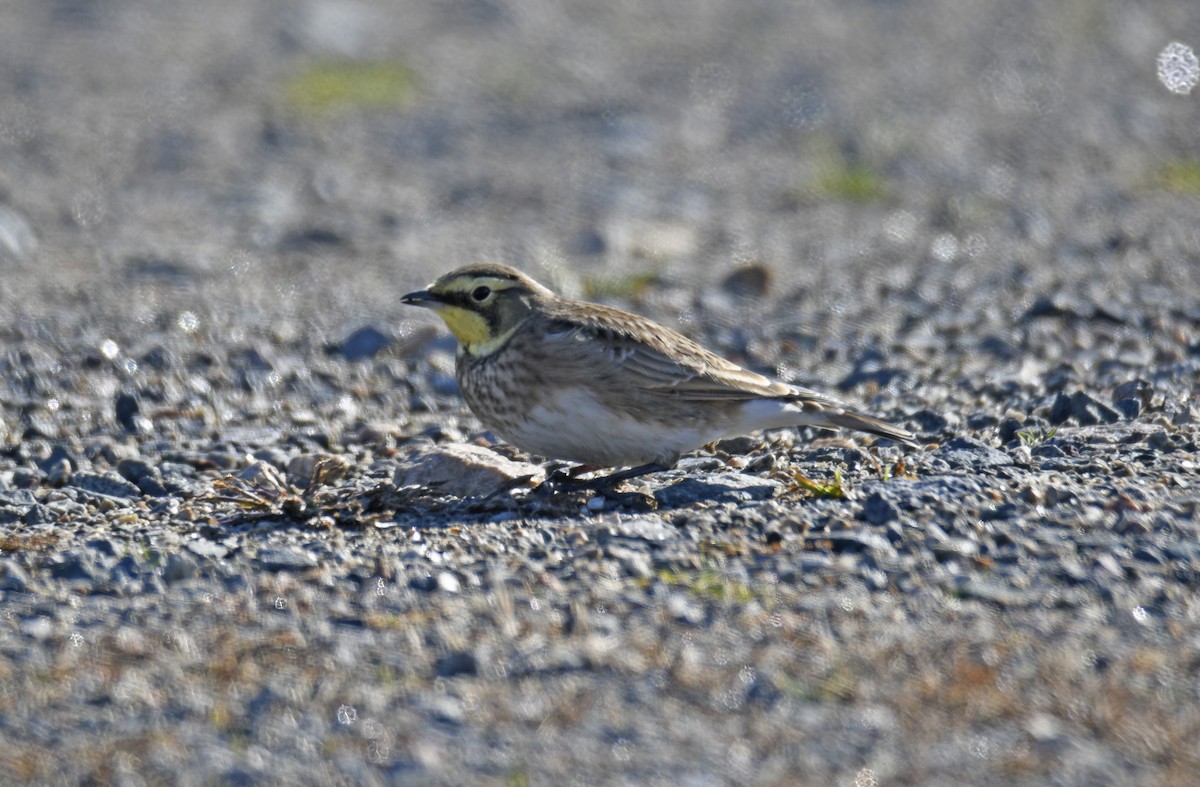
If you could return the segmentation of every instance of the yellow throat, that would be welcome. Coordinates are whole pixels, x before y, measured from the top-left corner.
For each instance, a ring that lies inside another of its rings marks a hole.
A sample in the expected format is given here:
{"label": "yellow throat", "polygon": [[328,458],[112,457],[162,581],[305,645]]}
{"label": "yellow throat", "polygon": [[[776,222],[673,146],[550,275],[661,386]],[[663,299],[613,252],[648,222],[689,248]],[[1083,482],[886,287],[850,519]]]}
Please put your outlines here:
{"label": "yellow throat", "polygon": [[439,305],[434,308],[467,353],[477,357],[487,356],[501,347],[516,330],[516,326],[499,335],[492,335],[488,322],[477,312],[452,305]]}

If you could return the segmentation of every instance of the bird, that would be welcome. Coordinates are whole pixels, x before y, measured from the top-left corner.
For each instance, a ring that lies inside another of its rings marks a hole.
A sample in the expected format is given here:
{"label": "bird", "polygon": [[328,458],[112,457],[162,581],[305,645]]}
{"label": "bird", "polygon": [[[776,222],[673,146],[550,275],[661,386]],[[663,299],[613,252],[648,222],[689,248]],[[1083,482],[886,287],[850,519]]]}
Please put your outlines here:
{"label": "bird", "polygon": [[725,359],[678,332],[642,316],[608,306],[563,297],[511,266],[478,262],[445,273],[425,289],[404,295],[400,303],[434,310],[457,340],[456,378],[466,404],[484,426],[506,442],[533,455],[580,464],[578,469],[632,468],[610,477],[618,480],[673,467],[681,456],[717,440],[763,430],[802,426],[857,430],[919,448],[915,434],[818,392],[770,378]]}

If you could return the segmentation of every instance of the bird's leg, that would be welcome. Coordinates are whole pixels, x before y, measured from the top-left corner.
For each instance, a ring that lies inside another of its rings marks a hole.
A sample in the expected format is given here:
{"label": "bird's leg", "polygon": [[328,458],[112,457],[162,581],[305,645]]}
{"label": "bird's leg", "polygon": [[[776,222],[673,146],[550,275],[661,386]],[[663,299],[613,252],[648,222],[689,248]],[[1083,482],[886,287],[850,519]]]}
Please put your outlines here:
{"label": "bird's leg", "polygon": [[545,479],[535,487],[534,492],[539,494],[552,495],[564,491],[569,491],[581,483],[578,479],[579,475],[598,469],[602,466],[585,464],[580,464],[575,466],[565,467],[559,467],[548,473]]}
{"label": "bird's leg", "polygon": [[598,470],[602,469],[603,465],[585,464],[579,464],[567,470],[567,476],[573,479],[581,475]]}
{"label": "bird's leg", "polygon": [[628,468],[595,478],[583,484],[581,488],[594,493],[607,501],[605,507],[611,502],[623,507],[630,507],[642,511],[658,508],[657,500],[653,496],[640,492],[621,492],[616,489],[621,483],[648,474],[667,470],[675,464],[653,462],[634,467]]}
{"label": "bird's leg", "polygon": [[570,487],[572,491],[597,492],[603,493],[612,491],[620,483],[645,475],[671,469],[671,465],[658,462],[649,462],[645,464],[639,464],[635,467],[615,471],[607,475],[602,475],[586,481],[575,480]]}
{"label": "bird's leg", "polygon": [[614,472],[581,482],[575,489],[599,492],[605,492],[613,490],[616,486],[625,481],[642,476],[671,469],[671,465],[656,462],[652,462]]}
{"label": "bird's leg", "polygon": [[541,483],[537,484],[531,492],[536,495],[552,496],[572,488],[575,484],[579,483],[575,477],[584,471],[580,468],[586,468],[586,465],[578,465],[573,467],[569,466],[560,466],[549,472]]}
{"label": "bird's leg", "polygon": [[572,468],[562,468],[552,473],[541,483],[533,491],[538,494],[554,495],[559,493],[580,491],[605,492],[613,490],[617,485],[625,481],[645,475],[670,469],[671,465],[654,462],[613,472],[609,474],[590,479],[580,480],[579,475],[599,469],[596,465],[579,465]]}

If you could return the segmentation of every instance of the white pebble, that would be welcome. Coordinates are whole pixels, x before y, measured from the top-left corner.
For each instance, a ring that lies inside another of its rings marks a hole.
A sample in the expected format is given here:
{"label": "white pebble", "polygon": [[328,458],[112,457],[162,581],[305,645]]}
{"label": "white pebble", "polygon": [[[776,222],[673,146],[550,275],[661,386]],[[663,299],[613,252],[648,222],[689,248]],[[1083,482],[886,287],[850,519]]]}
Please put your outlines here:
{"label": "white pebble", "polygon": [[1159,79],[1167,89],[1175,93],[1186,95],[1200,82],[1200,62],[1191,47],[1179,42],[1171,42],[1159,54],[1157,60],[1157,74]]}

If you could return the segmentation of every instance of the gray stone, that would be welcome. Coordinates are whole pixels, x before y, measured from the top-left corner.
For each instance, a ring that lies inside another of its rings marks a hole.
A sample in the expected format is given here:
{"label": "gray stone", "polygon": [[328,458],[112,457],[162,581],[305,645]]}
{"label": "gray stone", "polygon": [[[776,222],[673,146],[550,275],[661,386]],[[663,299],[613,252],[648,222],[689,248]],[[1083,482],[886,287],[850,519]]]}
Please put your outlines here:
{"label": "gray stone", "polygon": [[715,446],[717,450],[733,455],[743,455],[749,453],[763,444],[762,439],[754,436],[746,435],[723,439],[717,442]]}
{"label": "gray stone", "polygon": [[1120,413],[1083,391],[1077,391],[1069,395],[1058,393],[1051,408],[1050,422],[1060,424],[1072,419],[1081,426],[1090,426],[1117,423],[1121,418]]}
{"label": "gray stone", "polygon": [[956,437],[941,446],[934,454],[952,468],[970,469],[1000,467],[1014,464],[1012,458],[1007,454],[969,437]]}
{"label": "gray stone", "polygon": [[296,456],[287,462],[286,470],[289,481],[301,490],[314,484],[332,484],[346,475],[351,466],[349,461],[341,456],[325,453],[307,453]]}
{"label": "gray stone", "polygon": [[26,592],[30,582],[28,574],[14,559],[0,559],[0,591],[16,592],[21,593]]}
{"label": "gray stone", "polygon": [[114,403],[114,417],[116,421],[126,432],[135,433],[142,433],[148,431],[149,422],[144,418],[140,416],[140,405],[137,396],[128,392],[119,392],[115,398]]}
{"label": "gray stone", "polygon": [[601,543],[616,539],[625,539],[657,543],[665,541],[677,536],[679,531],[657,519],[641,518],[619,521],[614,524],[598,528],[594,537]]}
{"label": "gray stone", "polygon": [[681,592],[673,592],[667,599],[667,611],[677,621],[694,626],[701,626],[706,621],[706,614],[703,607]]}
{"label": "gray stone", "polygon": [[766,294],[771,285],[773,277],[770,267],[759,262],[753,262],[741,266],[726,275],[721,285],[725,291],[733,295],[744,297],[761,297]]}
{"label": "gray stone", "polygon": [[1038,444],[1032,449],[1031,454],[1041,458],[1061,458],[1067,455],[1059,444],[1051,441]]}
{"label": "gray stone", "polygon": [[935,412],[926,408],[918,411],[909,416],[910,423],[914,423],[918,426],[921,433],[928,434],[937,434],[949,428],[949,422],[943,413]]}
{"label": "gray stone", "polygon": [[1139,378],[1118,385],[1113,389],[1112,400],[1115,406],[1123,400],[1134,400],[1141,410],[1149,406],[1153,395],[1153,386],[1145,380]]}
{"label": "gray stone", "polygon": [[971,557],[978,554],[979,548],[978,544],[970,539],[949,537],[945,538],[932,539],[928,545],[932,553],[940,559],[953,559]]}
{"label": "gray stone", "polygon": [[96,580],[96,564],[86,556],[76,552],[58,556],[56,561],[51,564],[49,573],[54,578],[68,581],[81,580],[91,582]]}
{"label": "gray stone", "polygon": [[406,587],[423,592],[432,592],[438,588],[437,578],[432,573],[427,570],[421,569],[410,570]]}
{"label": "gray stone", "polygon": [[998,435],[1001,443],[1007,444],[1015,438],[1018,432],[1024,429],[1025,418],[1007,417],[1000,422],[998,429]]}
{"label": "gray stone", "polygon": [[[266,460],[255,460],[237,474],[238,478],[266,490],[282,490],[287,488],[287,483],[282,473]],[[230,462],[229,468],[233,466],[234,462]]]}
{"label": "gray stone", "polygon": [[[74,471],[79,469],[80,463],[79,459],[70,449],[62,445],[53,445],[50,454],[46,459],[38,464],[52,484],[59,485]],[[66,465],[65,470],[60,469],[65,461]]]}
{"label": "gray stone", "polygon": [[1141,414],[1142,404],[1138,399],[1132,398],[1124,398],[1114,401],[1114,408],[1119,411],[1126,420],[1134,420]]}
{"label": "gray stone", "polygon": [[1024,315],[1025,319],[1070,317],[1082,319],[1090,318],[1095,312],[1095,308],[1076,297],[1060,291],[1049,295],[1045,295],[1037,299],[1028,309]]}
{"label": "gray stone", "polygon": [[162,482],[161,480],[153,476],[144,476],[136,481],[136,486],[145,496],[158,498],[170,496],[170,492]]}
{"label": "gray stone", "polygon": [[108,573],[110,581],[117,582],[127,579],[139,577],[143,572],[143,568],[135,558],[131,555],[126,555],[121,558],[110,568]]}
{"label": "gray stone", "polygon": [[284,469],[289,461],[291,455],[281,447],[277,446],[265,446],[254,451],[251,455],[254,459],[266,461],[274,466],[278,469]]}
{"label": "gray stone", "polygon": [[60,458],[47,462],[41,467],[46,476],[46,480],[49,485],[56,487],[62,486],[70,479],[72,471],[71,463],[65,458]]}
{"label": "gray stone", "polygon": [[115,474],[77,473],[70,479],[70,486],[90,494],[114,498],[132,499],[141,497],[141,492],[138,487]]}
{"label": "gray stone", "polygon": [[147,477],[156,478],[160,477],[159,469],[148,461],[138,458],[126,458],[118,461],[115,469],[121,476],[130,482],[135,484]]}
{"label": "gray stone", "polygon": [[859,517],[873,525],[884,525],[898,518],[900,513],[895,504],[882,494],[878,492],[874,492],[865,499]]}
{"label": "gray stone", "polygon": [[26,511],[23,518],[23,522],[28,526],[38,526],[57,522],[61,517],[60,513],[45,505],[37,504]]}
{"label": "gray stone", "polygon": [[52,620],[47,616],[43,615],[32,618],[28,618],[22,621],[20,625],[20,629],[23,634],[35,640],[44,641],[53,635],[54,631],[54,625]]}
{"label": "gray stone", "polygon": [[446,695],[436,695],[426,698],[421,704],[426,714],[436,722],[447,725],[460,725],[464,719],[463,703],[454,697]]}
{"label": "gray stone", "polygon": [[110,538],[99,538],[88,540],[85,545],[100,555],[107,557],[116,557],[121,551],[116,541]]}
{"label": "gray stone", "polygon": [[390,337],[372,326],[366,326],[353,332],[340,346],[338,350],[345,359],[352,362],[371,358],[390,345],[392,341]]}
{"label": "gray stone", "polygon": [[477,675],[478,667],[475,655],[468,651],[454,651],[442,655],[437,658],[435,666],[435,671],[438,677],[456,677],[462,675]]}
{"label": "gray stone", "polygon": [[653,569],[649,556],[643,552],[632,549],[617,547],[609,547],[609,552],[620,564],[624,573],[635,578],[647,579],[653,576]]}
{"label": "gray stone", "polygon": [[197,575],[198,569],[196,560],[182,553],[176,552],[168,555],[163,571],[163,580],[169,586],[189,579]]}
{"label": "gray stone", "polygon": [[812,544],[827,548],[834,553],[871,553],[889,562],[897,557],[897,551],[885,537],[864,529],[860,530],[841,530],[825,533],[813,533],[806,536],[805,540]]}
{"label": "gray stone", "polygon": [[1034,601],[1028,593],[1022,592],[995,582],[979,579],[961,577],[952,587],[959,597],[968,598],[989,602],[1005,607],[1018,607],[1028,605]]}
{"label": "gray stone", "polygon": [[28,489],[4,489],[0,488],[0,505],[19,507],[33,506],[37,503],[37,499],[32,491]]}
{"label": "gray stone", "polygon": [[1170,452],[1176,449],[1176,442],[1172,436],[1163,430],[1158,430],[1147,436],[1145,443],[1150,449],[1160,452]]}
{"label": "gray stone", "polygon": [[188,550],[199,557],[219,560],[225,558],[230,551],[227,547],[219,543],[204,538],[200,538],[188,542],[186,546]]}
{"label": "gray stone", "polygon": [[654,496],[660,505],[674,507],[690,505],[698,502],[743,503],[769,499],[782,489],[782,485],[776,481],[734,472],[723,472],[699,477],[689,476],[667,486],[654,490]]}
{"label": "gray stone", "polygon": [[0,205],[0,256],[18,260],[27,258],[37,249],[38,241],[36,234],[27,219],[13,208],[6,205]]}
{"label": "gray stone", "polygon": [[275,572],[299,572],[318,566],[317,558],[311,553],[298,547],[288,546],[286,547],[270,547],[262,549],[258,552],[256,559],[258,564],[263,570]]}

